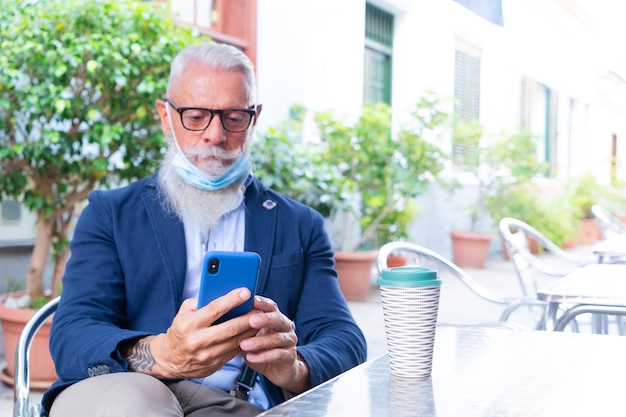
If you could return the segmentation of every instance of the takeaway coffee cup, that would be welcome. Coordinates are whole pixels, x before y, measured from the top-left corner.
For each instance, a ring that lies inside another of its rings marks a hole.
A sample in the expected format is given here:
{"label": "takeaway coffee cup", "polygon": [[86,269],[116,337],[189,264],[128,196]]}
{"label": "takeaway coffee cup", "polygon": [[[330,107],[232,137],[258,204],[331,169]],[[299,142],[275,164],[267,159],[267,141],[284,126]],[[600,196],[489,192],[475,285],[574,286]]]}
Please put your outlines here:
{"label": "takeaway coffee cup", "polygon": [[421,378],[430,376],[432,367],[432,361],[441,282],[437,275],[437,270],[421,267],[406,266],[404,267],[385,269],[378,281],[381,293],[385,330],[392,376],[411,378]]}

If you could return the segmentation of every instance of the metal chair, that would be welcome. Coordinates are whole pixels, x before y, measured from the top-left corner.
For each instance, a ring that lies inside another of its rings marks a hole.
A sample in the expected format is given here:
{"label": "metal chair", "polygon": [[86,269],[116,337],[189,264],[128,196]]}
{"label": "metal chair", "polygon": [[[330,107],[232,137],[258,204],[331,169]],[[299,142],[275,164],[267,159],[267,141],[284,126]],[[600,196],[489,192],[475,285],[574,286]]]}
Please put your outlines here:
{"label": "metal chair", "polygon": [[18,340],[16,352],[14,376],[14,390],[13,417],[45,417],[46,415],[41,404],[29,405],[30,389],[30,375],[29,362],[30,348],[37,332],[45,322],[57,309],[60,297],[56,297],[40,308],[37,312],[28,322],[24,328]]}
{"label": "metal chair", "polygon": [[[512,218],[503,218],[499,223],[500,233],[507,249],[520,283],[523,292],[526,297],[537,297],[538,277],[561,277],[578,267],[597,262],[597,258],[591,255],[585,256],[573,255],[563,250],[542,233],[530,225],[520,220]],[[553,255],[553,259],[559,261],[552,264],[546,263],[538,256],[531,252],[528,242],[529,238],[534,239],[543,250]]]}
{"label": "metal chair", "polygon": [[405,253],[415,255],[416,258],[414,262],[419,265],[427,266],[442,267],[454,277],[458,279],[474,293],[485,300],[497,304],[502,305],[503,309],[497,322],[483,323],[491,327],[505,327],[521,329],[525,327],[509,322],[511,315],[517,310],[523,307],[539,307],[543,313],[547,304],[535,298],[502,296],[491,291],[480,284],[466,272],[449,260],[441,255],[427,248],[408,242],[389,242],[381,247],[378,252],[376,265],[380,274],[387,266],[387,259],[390,254]]}
{"label": "metal chair", "polygon": [[[575,320],[580,314],[590,314],[611,315],[620,318],[626,315],[626,307],[620,306],[608,306],[600,305],[580,304],[574,306],[569,309],[560,317],[557,320],[554,327],[554,331],[563,331],[570,321]],[[624,335],[623,322],[624,321],[618,320],[618,327],[621,335]]]}
{"label": "metal chair", "polygon": [[[538,280],[548,278],[559,278],[578,268],[588,264],[598,263],[598,258],[593,255],[586,256],[574,255],[563,250],[535,228],[520,220],[512,218],[504,218],[499,223],[500,234],[507,248],[525,297],[537,297]],[[531,253],[528,243],[529,237],[537,241],[540,247],[545,251],[553,255],[552,259],[559,262],[549,264],[542,261],[540,256]],[[578,313],[564,323],[563,327],[567,322],[572,321],[572,331],[580,331],[576,316],[583,313]],[[624,326],[622,318],[617,314],[616,319],[620,335],[624,333]],[[567,311],[570,307],[564,306],[561,310]]]}
{"label": "metal chair", "polygon": [[616,216],[604,208],[597,204],[594,204],[591,208],[591,212],[599,226],[602,238],[606,239],[611,236],[618,234],[626,234],[626,225]]}

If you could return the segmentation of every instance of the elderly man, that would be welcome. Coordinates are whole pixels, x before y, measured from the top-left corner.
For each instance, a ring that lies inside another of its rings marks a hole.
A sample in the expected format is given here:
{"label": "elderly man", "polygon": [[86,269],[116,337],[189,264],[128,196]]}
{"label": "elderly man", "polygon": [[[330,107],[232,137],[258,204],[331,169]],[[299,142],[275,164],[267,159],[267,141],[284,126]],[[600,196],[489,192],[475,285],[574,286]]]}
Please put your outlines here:
{"label": "elderly man", "polygon": [[[319,213],[266,188],[252,175],[248,151],[252,130],[263,108],[256,101],[256,82],[252,65],[245,55],[233,47],[210,42],[183,50],[173,61],[165,100],[157,100],[157,109],[169,147],[158,173],[119,189],[92,193],[77,225],[71,244],[71,256],[63,279],[63,296],[53,323],[50,347],[60,379],[45,393],[43,402],[51,417],[96,416],[185,416],[254,415],[294,394],[298,394],[366,360],[366,343],[340,292],[333,266],[333,253]],[[258,252],[262,259],[257,295],[242,287],[197,309],[197,300],[203,256],[207,250]],[[246,314],[215,325],[220,315],[244,302],[254,296],[254,309]]]}

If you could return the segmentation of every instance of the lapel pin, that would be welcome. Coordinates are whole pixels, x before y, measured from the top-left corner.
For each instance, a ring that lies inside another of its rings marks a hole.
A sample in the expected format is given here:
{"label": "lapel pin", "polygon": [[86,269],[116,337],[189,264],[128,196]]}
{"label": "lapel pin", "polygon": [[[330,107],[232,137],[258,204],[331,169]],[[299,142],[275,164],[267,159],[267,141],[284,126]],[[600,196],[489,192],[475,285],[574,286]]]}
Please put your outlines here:
{"label": "lapel pin", "polygon": [[265,209],[270,210],[274,209],[276,207],[277,203],[273,201],[268,199],[269,200],[264,201],[263,204],[262,204]]}

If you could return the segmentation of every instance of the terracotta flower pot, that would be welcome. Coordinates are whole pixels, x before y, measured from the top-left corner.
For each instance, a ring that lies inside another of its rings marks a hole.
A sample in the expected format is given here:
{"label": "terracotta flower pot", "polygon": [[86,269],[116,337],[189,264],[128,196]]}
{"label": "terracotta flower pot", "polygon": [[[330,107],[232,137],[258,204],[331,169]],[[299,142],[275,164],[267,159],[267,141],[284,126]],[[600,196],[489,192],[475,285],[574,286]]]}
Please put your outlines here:
{"label": "terracotta flower pot", "polygon": [[581,244],[586,245],[590,245],[601,239],[601,233],[598,225],[596,219],[588,219],[580,219],[580,227],[577,241]]}
{"label": "terracotta flower pot", "polygon": [[492,237],[489,233],[479,233],[459,231],[451,231],[453,262],[458,266],[462,267],[483,268],[488,254],[490,242]]}
{"label": "terracotta flower pot", "polygon": [[[0,322],[2,326],[4,349],[7,366],[0,374],[0,380],[12,386],[14,382],[15,354],[19,337],[27,321],[35,314],[36,310],[25,308],[17,309],[9,308],[4,306],[4,300],[12,294],[6,294],[0,298]],[[50,328],[52,320],[48,319],[39,330],[33,342],[30,352],[30,388],[36,390],[45,390],[58,378],[55,369],[49,350],[49,340]]]}
{"label": "terracotta flower pot", "polygon": [[352,301],[362,301],[368,298],[372,283],[372,279],[371,270],[378,251],[366,251],[344,252],[340,251],[335,253],[335,268],[338,274],[338,279],[341,290],[347,300]]}
{"label": "terracotta flower pot", "polygon": [[405,266],[407,263],[407,258],[406,256],[398,255],[389,255],[387,259],[387,265],[389,268]]}

